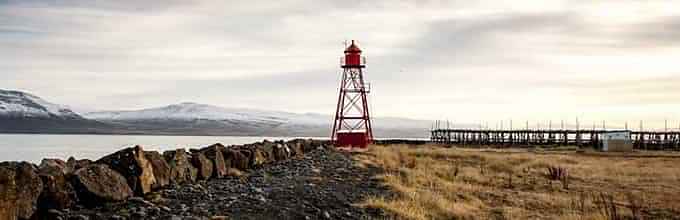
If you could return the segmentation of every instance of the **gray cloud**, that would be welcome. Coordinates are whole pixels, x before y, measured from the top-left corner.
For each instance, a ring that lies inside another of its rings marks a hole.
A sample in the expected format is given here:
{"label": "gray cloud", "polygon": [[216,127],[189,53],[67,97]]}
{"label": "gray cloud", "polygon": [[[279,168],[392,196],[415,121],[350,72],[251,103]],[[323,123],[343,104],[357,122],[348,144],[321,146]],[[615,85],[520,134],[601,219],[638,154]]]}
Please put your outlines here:
{"label": "gray cloud", "polygon": [[593,104],[606,106],[609,105],[636,105],[640,106],[649,105],[675,105],[680,98],[680,87],[676,87],[680,84],[680,74],[663,77],[658,77],[635,79],[597,79],[574,81],[549,81],[537,82],[531,87],[536,88],[550,90],[563,90],[568,91],[571,96],[580,98],[583,104]]}
{"label": "gray cloud", "polygon": [[647,48],[654,48],[674,46],[678,45],[680,42],[680,16],[673,16],[650,22],[643,22],[632,27],[628,31],[627,42],[635,46]]}
{"label": "gray cloud", "polygon": [[[645,112],[653,117],[675,117],[651,108],[636,108],[640,105],[675,105],[671,100],[680,98],[680,91],[666,88],[677,81],[673,57],[678,55],[678,18],[660,10],[639,10],[668,2],[651,1],[643,5],[635,1],[553,1],[500,3],[496,1],[423,1],[405,2],[383,1],[284,1],[278,2],[236,1],[132,1],[0,1],[0,88],[28,90],[53,101],[90,109],[130,109],[156,106],[185,101],[191,101],[238,107],[268,108],[301,112],[332,112],[340,70],[338,64],[343,40],[358,39],[368,58],[367,79],[373,83],[372,104],[377,115],[422,118],[464,117],[473,120],[491,120],[508,117],[541,119],[566,115],[585,114],[601,117],[622,118],[626,114],[643,117],[630,109]],[[578,109],[584,102],[588,105],[631,110],[619,115],[607,116],[608,109]]]}

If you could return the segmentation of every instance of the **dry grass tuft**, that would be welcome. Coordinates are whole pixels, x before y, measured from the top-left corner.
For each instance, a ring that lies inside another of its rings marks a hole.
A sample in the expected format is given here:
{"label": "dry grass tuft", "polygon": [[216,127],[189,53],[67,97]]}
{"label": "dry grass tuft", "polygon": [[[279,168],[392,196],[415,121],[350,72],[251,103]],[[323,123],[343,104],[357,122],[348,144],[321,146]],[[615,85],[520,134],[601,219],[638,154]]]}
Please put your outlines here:
{"label": "dry grass tuft", "polygon": [[561,182],[564,189],[568,190],[569,188],[569,177],[567,168],[556,166],[548,166],[547,169],[548,173],[547,175],[550,180],[556,180]]}
{"label": "dry grass tuft", "polygon": [[398,194],[394,198],[372,197],[363,202],[361,206],[383,209],[403,219],[586,219],[644,219],[671,218],[680,214],[680,169],[674,168],[680,158],[630,157],[623,155],[608,156],[600,154],[596,156],[564,150],[557,153],[547,151],[497,150],[479,150],[428,146],[416,148],[404,145],[373,146],[367,153],[355,155],[361,166],[378,166],[386,171],[380,178]]}

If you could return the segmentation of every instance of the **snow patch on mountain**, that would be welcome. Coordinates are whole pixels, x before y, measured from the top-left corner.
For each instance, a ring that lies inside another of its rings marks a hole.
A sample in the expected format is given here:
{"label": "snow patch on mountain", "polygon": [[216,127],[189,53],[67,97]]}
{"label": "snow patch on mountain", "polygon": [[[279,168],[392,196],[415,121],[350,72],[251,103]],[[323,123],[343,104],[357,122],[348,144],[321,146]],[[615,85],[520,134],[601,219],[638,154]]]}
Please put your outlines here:
{"label": "snow patch on mountain", "polygon": [[[146,109],[134,111],[109,111],[86,113],[82,115],[86,118],[103,121],[123,121],[146,120],[193,120],[200,119],[220,121],[236,121],[254,123],[258,123],[275,124],[287,126],[301,126],[330,127],[333,121],[333,116],[314,113],[306,113],[302,114],[279,111],[274,111],[240,108],[227,108],[210,105],[186,102],[162,107]],[[373,128],[396,129],[421,129],[425,130],[429,128],[431,124],[429,121],[387,117],[383,118],[378,117],[373,119]]]}
{"label": "snow patch on mountain", "polygon": [[285,124],[291,122],[309,124],[323,124],[328,122],[329,118],[316,114],[299,114],[277,111],[268,111],[240,108],[225,108],[216,106],[186,102],[184,103],[176,104],[163,107],[153,108],[134,111],[113,111],[93,112],[84,114],[85,118],[97,120],[136,120],[159,119],[190,120],[199,119],[216,120],[220,121],[227,120],[273,123]]}
{"label": "snow patch on mountain", "polygon": [[81,118],[79,115],[69,109],[68,107],[51,103],[44,100],[34,95],[25,92],[6,90],[0,90],[0,116],[11,117],[20,117],[43,118],[57,117],[58,118]]}
{"label": "snow patch on mountain", "polygon": [[[78,133],[148,134],[215,135],[250,135],[273,136],[325,136],[330,132],[334,116],[314,113],[294,113],[279,111],[238,108],[229,108],[188,102],[161,107],[132,111],[103,111],[80,114],[73,111],[66,106],[51,103],[34,95],[22,91],[0,90],[0,132],[17,132]],[[424,137],[428,134],[427,130],[432,124],[428,121],[407,119],[403,118],[386,118],[374,117],[372,123],[376,136],[389,137]]]}

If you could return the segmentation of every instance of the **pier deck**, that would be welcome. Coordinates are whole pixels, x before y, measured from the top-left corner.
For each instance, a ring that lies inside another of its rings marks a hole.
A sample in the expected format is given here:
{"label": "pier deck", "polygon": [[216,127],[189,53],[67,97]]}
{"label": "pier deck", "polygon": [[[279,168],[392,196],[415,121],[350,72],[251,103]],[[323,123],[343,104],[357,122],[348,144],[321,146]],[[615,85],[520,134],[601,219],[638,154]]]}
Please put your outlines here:
{"label": "pier deck", "polygon": [[[588,146],[598,147],[602,145],[602,140],[603,134],[613,130],[581,129],[547,129],[543,130],[539,129],[509,130],[461,129],[433,129],[431,132],[431,141],[435,143],[450,144],[473,145],[502,145],[506,146],[551,145],[565,145]],[[680,150],[680,131],[629,131],[631,136],[631,140],[635,149],[658,150]]]}

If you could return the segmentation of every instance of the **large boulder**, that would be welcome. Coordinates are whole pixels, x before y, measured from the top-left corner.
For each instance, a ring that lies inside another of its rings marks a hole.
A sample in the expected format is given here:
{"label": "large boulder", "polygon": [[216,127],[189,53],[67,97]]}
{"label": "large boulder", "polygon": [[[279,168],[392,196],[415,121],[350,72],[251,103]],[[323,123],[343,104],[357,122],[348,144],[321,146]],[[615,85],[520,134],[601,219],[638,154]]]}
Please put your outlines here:
{"label": "large boulder", "polygon": [[235,168],[241,170],[245,170],[249,168],[250,162],[248,156],[244,155],[243,151],[232,149],[227,149],[224,151],[224,155],[225,161],[229,161],[229,164],[228,162],[230,168]]}
{"label": "large boulder", "polygon": [[237,160],[232,160],[232,165],[236,164],[237,168],[243,170],[251,168],[252,161],[251,160],[253,152],[249,150],[242,149],[237,151],[239,153],[243,156]]}
{"label": "large boulder", "polygon": [[32,164],[25,162],[2,162],[0,165],[0,219],[29,219],[34,215],[37,209],[37,200],[42,191],[42,182],[38,176],[36,167]]}
{"label": "large boulder", "polygon": [[313,139],[304,139],[302,143],[303,151],[306,152],[310,152],[317,149],[321,144],[320,142],[312,140]]}
{"label": "large boulder", "polygon": [[68,178],[71,174],[66,174],[66,169],[65,162],[62,164],[59,159],[44,159],[39,167],[38,173],[43,185],[43,189],[38,200],[38,210],[42,212],[41,216],[47,214],[45,212],[50,209],[55,209],[60,210],[69,208],[77,202],[77,197],[71,184],[68,180]]}
{"label": "large boulder", "polygon": [[17,185],[15,180],[16,172],[14,168],[6,166],[0,166],[0,199],[0,216],[0,220],[13,220],[17,218],[17,208],[16,204],[17,198]]}
{"label": "large boulder", "polygon": [[290,148],[292,157],[302,157],[303,155],[304,154],[302,141],[300,139],[297,139],[290,141],[287,143]]}
{"label": "large boulder", "polygon": [[274,159],[277,161],[287,160],[290,155],[290,150],[286,144],[281,142],[278,142],[274,147]]}
{"label": "large boulder", "polygon": [[88,159],[82,159],[78,160],[73,157],[69,157],[67,160],[65,169],[65,173],[72,173],[79,169],[84,167],[94,162]]}
{"label": "large boulder", "polygon": [[330,141],[323,140],[305,139],[296,139],[295,141],[301,144],[302,149],[304,153],[309,152],[315,150],[319,148],[324,148],[330,145]]}
{"label": "large boulder", "polygon": [[127,148],[106,156],[95,162],[108,165],[112,169],[123,175],[127,180],[130,187],[136,195],[142,196],[152,190],[152,186],[156,184],[156,180],[155,178],[152,164],[146,158],[143,150],[141,146],[136,146],[131,148]]}
{"label": "large boulder", "polygon": [[262,151],[265,161],[265,163],[270,163],[275,161],[275,150],[276,144],[265,140],[264,142],[256,146],[256,148]]}
{"label": "large boulder", "polygon": [[156,180],[156,183],[152,185],[152,189],[157,189],[166,186],[170,183],[170,167],[163,156],[159,152],[155,151],[144,151],[144,155],[151,164],[153,169],[153,173]]}
{"label": "large boulder", "polygon": [[266,163],[267,163],[268,158],[267,154],[263,149],[263,148],[258,147],[261,145],[255,145],[251,147],[253,148],[247,149],[251,152],[250,156],[250,160],[251,166],[260,166]]}
{"label": "large boulder", "polygon": [[213,167],[214,166],[211,160],[206,157],[203,153],[199,152],[194,152],[191,157],[191,161],[194,167],[197,168],[198,172],[198,179],[206,180],[213,176]]}
{"label": "large boulder", "polygon": [[177,150],[165,151],[163,155],[166,161],[170,168],[170,182],[177,184],[188,183],[196,181],[197,177],[197,169],[191,165],[190,161],[190,157],[184,149],[175,149]]}
{"label": "large boulder", "polygon": [[227,167],[223,155],[225,148],[224,146],[218,143],[201,149],[200,152],[213,162],[213,177],[217,178],[221,178],[227,175]]}
{"label": "large boulder", "polygon": [[91,164],[74,172],[72,179],[72,183],[74,188],[81,203],[87,206],[96,206],[108,202],[122,201],[132,196],[133,196],[133,191],[127,183],[126,178],[122,175],[104,164]]}
{"label": "large boulder", "polygon": [[49,173],[62,172],[60,173],[65,174],[69,173],[67,169],[67,163],[64,161],[60,159],[50,159],[46,158],[41,161],[41,162],[38,168],[41,174],[42,173]]}

